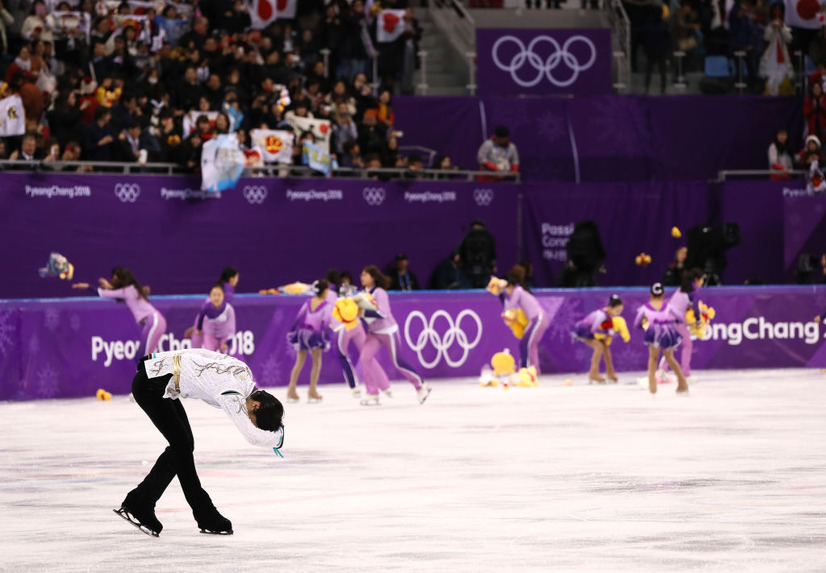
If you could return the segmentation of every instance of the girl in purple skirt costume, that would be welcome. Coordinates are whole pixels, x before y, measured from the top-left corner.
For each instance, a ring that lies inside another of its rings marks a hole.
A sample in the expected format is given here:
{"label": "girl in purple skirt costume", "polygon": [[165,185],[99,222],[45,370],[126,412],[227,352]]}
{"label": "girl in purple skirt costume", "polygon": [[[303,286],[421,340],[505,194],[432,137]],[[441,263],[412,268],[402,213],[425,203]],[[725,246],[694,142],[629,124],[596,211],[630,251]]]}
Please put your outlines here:
{"label": "girl in purple skirt costume", "polygon": [[305,363],[307,352],[311,352],[312,362],[311,378],[308,396],[310,402],[317,402],[322,400],[322,396],[317,392],[317,384],[321,367],[322,352],[330,347],[331,334],[330,329],[330,320],[334,306],[328,297],[329,289],[329,283],[323,279],[318,281],[313,285],[315,296],[303,304],[300,309],[293,327],[287,336],[288,343],[292,345],[297,351],[296,361],[291,373],[287,396],[288,401],[295,402],[299,400],[296,388],[298,377]]}
{"label": "girl in purple skirt costume", "polygon": [[680,366],[674,356],[674,351],[681,343],[683,336],[677,327],[681,320],[670,305],[666,305],[664,301],[664,290],[661,283],[655,283],[650,289],[650,302],[638,308],[633,327],[645,329],[644,343],[649,349],[648,374],[649,391],[654,395],[657,391],[656,372],[661,350],[665,359],[677,376],[678,380],[677,393],[682,394],[688,392],[688,386]]}

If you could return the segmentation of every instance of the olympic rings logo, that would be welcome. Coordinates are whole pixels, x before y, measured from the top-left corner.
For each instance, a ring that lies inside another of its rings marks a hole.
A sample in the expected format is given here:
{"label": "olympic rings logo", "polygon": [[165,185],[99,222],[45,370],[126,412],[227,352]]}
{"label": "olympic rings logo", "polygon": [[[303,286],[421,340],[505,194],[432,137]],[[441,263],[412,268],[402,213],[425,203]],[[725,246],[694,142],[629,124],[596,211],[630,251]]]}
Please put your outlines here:
{"label": "olympic rings logo", "polygon": [[487,207],[491,204],[494,198],[494,193],[493,189],[478,189],[474,189],[473,196],[476,203],[479,206]]}
{"label": "olympic rings logo", "polygon": [[[526,88],[538,85],[545,76],[552,85],[559,87],[566,87],[576,82],[580,73],[592,67],[596,60],[597,52],[596,48],[590,39],[581,35],[570,36],[561,47],[558,41],[551,37],[546,35],[535,37],[527,46],[517,37],[510,35],[500,37],[494,44],[491,53],[494,64],[502,71],[509,72],[514,83]],[[509,63],[501,62],[498,51],[505,42],[513,42],[520,50],[514,55]],[[568,50],[577,42],[585,44],[590,52],[590,56],[584,63],[580,63],[577,57]],[[542,43],[549,43],[553,48],[553,52],[543,61],[542,57],[533,50]],[[536,71],[536,76],[526,80],[521,79],[517,74],[526,63]],[[572,72],[570,78],[561,80],[554,77],[553,72],[562,65]]]}
{"label": "olympic rings logo", "polygon": [[384,188],[364,188],[363,193],[363,197],[367,204],[371,206],[378,206],[382,205],[386,197],[386,192]]}
{"label": "olympic rings logo", "polygon": [[[419,311],[413,311],[406,318],[404,330],[405,339],[409,347],[417,353],[420,363],[426,368],[434,368],[443,357],[447,365],[454,368],[462,366],[466,361],[471,350],[479,344],[483,331],[481,319],[473,310],[465,309],[458,314],[455,322],[450,314],[444,310],[436,310],[428,321],[423,313]],[[469,340],[468,336],[462,327],[463,321],[466,317],[476,323],[476,334],[473,340]],[[421,321],[422,329],[415,341],[411,338],[410,325],[415,321]],[[423,351],[427,346],[432,346],[436,352],[435,358],[429,361],[423,356]],[[447,325],[447,329],[441,336],[435,329],[436,321],[443,318]],[[462,350],[461,356],[457,359],[453,359],[448,352],[453,345],[458,345]]]}
{"label": "olympic rings logo", "polygon": [[243,187],[243,195],[249,204],[262,204],[268,196],[268,190],[264,185],[256,186],[248,186]]}
{"label": "olympic rings logo", "polygon": [[138,184],[132,184],[128,183],[124,184],[119,183],[115,185],[114,192],[120,201],[126,203],[126,202],[133,203],[137,200],[142,190]]}

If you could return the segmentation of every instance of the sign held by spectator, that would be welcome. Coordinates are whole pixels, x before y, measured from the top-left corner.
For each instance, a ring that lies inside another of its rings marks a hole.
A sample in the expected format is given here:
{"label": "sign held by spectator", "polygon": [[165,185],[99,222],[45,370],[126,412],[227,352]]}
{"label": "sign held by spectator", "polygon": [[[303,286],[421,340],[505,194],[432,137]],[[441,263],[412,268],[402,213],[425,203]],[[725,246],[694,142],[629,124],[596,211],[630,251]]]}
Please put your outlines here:
{"label": "sign held by spectator", "polygon": [[246,165],[246,158],[241,150],[236,135],[230,135],[222,134],[209,140],[203,144],[201,161],[202,181],[202,190],[209,191],[221,191],[234,188]]}
{"label": "sign held by spectator", "polygon": [[480,95],[509,95],[590,94],[611,93],[611,60],[612,54],[610,29],[477,29],[476,34],[478,84]]}
{"label": "sign held by spectator", "polygon": [[21,97],[15,94],[0,100],[0,137],[4,137],[22,135],[25,133],[25,113]]}
{"label": "sign held by spectator", "polygon": [[331,122],[328,120],[324,120],[288,115],[287,120],[293,128],[299,134],[306,132],[311,132],[314,137],[316,145],[328,153],[330,152]]}
{"label": "sign held by spectator", "polygon": [[263,162],[267,164],[275,163],[288,164],[292,163],[292,151],[294,139],[294,134],[288,131],[255,129],[251,131],[252,145],[253,149],[259,152]]}

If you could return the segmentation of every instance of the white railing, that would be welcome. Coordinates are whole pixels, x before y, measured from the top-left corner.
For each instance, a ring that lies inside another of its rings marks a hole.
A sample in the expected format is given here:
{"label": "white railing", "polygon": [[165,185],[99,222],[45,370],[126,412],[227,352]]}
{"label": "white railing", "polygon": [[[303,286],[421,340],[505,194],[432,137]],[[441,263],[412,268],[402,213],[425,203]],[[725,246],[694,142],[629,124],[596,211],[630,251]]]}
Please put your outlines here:
{"label": "white railing", "polygon": [[[197,177],[196,173],[178,164],[168,163],[149,163],[142,165],[135,163],[88,161],[57,162],[0,160],[0,170],[8,173],[19,172],[35,172],[43,175],[54,174],[101,175],[124,174],[136,176],[186,175]],[[519,173],[482,171],[426,169],[420,170],[412,170],[406,167],[372,169],[340,168],[333,170],[333,177],[364,179],[392,179],[396,178],[409,179],[468,181],[473,181],[480,177],[516,182],[522,181]],[[325,176],[305,166],[279,165],[275,164],[245,168],[244,177],[303,178],[325,178]],[[420,146],[405,146],[404,149],[421,153],[426,165],[432,164],[436,154],[435,150]]]}
{"label": "white railing", "polygon": [[631,28],[630,20],[620,0],[608,0],[607,6],[609,10],[614,49],[613,54],[617,71],[617,75],[613,85],[614,89],[619,93],[630,90],[631,84],[630,58],[631,54],[630,42]]}

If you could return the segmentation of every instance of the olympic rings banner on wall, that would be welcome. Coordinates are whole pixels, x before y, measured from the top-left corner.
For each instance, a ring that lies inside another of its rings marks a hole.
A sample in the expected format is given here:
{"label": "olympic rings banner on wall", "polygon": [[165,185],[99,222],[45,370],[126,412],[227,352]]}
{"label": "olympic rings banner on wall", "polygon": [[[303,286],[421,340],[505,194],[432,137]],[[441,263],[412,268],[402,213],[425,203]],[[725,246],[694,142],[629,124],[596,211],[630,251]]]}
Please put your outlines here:
{"label": "olympic rings banner on wall", "polygon": [[497,95],[605,94],[611,92],[611,60],[612,54],[610,29],[480,29],[476,33],[477,74],[479,94],[484,96]]}
{"label": "olympic rings banner on wall", "polygon": [[[31,301],[0,301],[0,400],[21,400],[94,396],[99,387],[117,394],[128,394],[140,346],[140,330],[125,307],[107,300],[85,298]],[[825,325],[812,322],[814,315],[826,309],[826,286],[812,287],[722,287],[701,289],[699,298],[717,310],[705,340],[694,342],[693,370],[747,368],[826,367]],[[495,353],[507,348],[518,357],[517,342],[501,318],[502,305],[498,298],[482,291],[394,293],[389,298],[400,329],[403,357],[428,380],[453,377],[475,377]],[[237,295],[235,301],[238,331],[229,344],[231,353],[249,364],[259,386],[286,386],[296,353],[285,340],[304,296]],[[539,290],[535,293],[551,324],[540,342],[539,357],[543,374],[586,373],[591,349],[572,340],[570,333],[576,321],[605,303],[611,294],[619,294],[625,302],[624,316],[630,321],[637,307],[648,300],[648,289]],[[161,350],[176,350],[190,346],[183,333],[191,324],[204,297],[153,297],[152,303],[167,317],[168,329],[160,342]],[[649,355],[638,330],[627,344],[617,340],[612,344],[615,365],[619,373],[643,371]],[[323,353],[322,383],[343,384],[343,375],[334,350]],[[400,379],[383,350],[377,356],[391,379]],[[408,382],[397,382],[398,396],[409,389]],[[300,383],[307,383],[309,369],[304,370]],[[357,366],[358,355],[350,356]]]}

